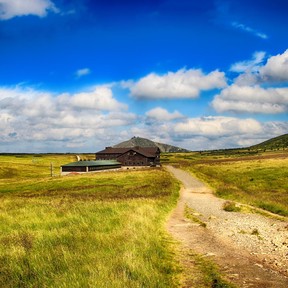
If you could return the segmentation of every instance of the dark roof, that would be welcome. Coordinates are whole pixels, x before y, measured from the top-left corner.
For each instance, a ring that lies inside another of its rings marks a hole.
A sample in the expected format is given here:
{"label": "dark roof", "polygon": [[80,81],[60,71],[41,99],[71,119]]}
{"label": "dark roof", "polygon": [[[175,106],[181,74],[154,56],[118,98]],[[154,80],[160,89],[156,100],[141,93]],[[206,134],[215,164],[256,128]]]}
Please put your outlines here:
{"label": "dark roof", "polygon": [[69,163],[70,164],[61,165],[61,167],[73,166],[74,167],[83,167],[100,166],[104,166],[119,165],[117,164],[121,165],[122,164],[115,160],[98,160],[94,161],[80,161]]}
{"label": "dark roof", "polygon": [[157,147],[135,147],[125,148],[121,148],[105,147],[107,148],[103,150],[96,153],[97,154],[124,154],[128,152],[129,151],[133,151],[141,154],[147,157],[154,157],[155,155],[159,150],[160,153],[160,149]]}
{"label": "dark roof", "polygon": [[120,148],[106,147],[105,149],[98,152],[96,154],[122,154],[126,152],[132,148]]}
{"label": "dark roof", "polygon": [[148,149],[146,150],[140,149],[128,148],[130,149],[126,149],[128,150],[122,154],[125,154],[130,151],[132,151],[140,154],[144,156],[149,158],[150,157],[155,157],[156,151],[149,151]]}

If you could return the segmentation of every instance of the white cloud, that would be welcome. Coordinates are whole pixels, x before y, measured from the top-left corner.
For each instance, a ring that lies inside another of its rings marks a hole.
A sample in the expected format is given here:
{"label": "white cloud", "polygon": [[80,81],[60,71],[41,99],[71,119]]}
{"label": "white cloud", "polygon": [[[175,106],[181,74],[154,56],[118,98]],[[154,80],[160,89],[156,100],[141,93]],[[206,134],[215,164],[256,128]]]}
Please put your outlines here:
{"label": "white cloud", "polygon": [[259,72],[262,77],[264,81],[274,81],[279,82],[284,81],[288,81],[288,48],[283,54],[279,54],[275,56],[270,57],[267,62],[264,66],[260,68]]}
{"label": "white cloud", "polygon": [[193,118],[181,123],[176,123],[174,130],[176,134],[183,135],[195,135],[209,137],[219,137],[235,135],[244,134],[252,134],[261,132],[261,124],[257,121],[253,119],[242,119],[230,117],[217,116],[208,116],[210,117]]}
{"label": "white cloud", "polygon": [[262,123],[252,118],[242,119],[234,117],[227,117],[219,116],[221,117],[208,116],[210,117],[192,118],[184,122],[176,124],[170,134],[173,139],[176,139],[179,146],[194,150],[205,150],[229,148],[246,147],[256,144],[277,136],[287,133],[288,122],[266,122]]}
{"label": "white cloud", "polygon": [[206,117],[183,119],[176,122],[174,121],[156,122],[142,122],[137,125],[133,125],[126,133],[121,135],[122,139],[118,142],[126,140],[133,135],[149,138],[155,141],[166,143],[188,149],[193,150],[202,150],[217,149],[241,147],[245,147],[262,142],[270,138],[275,137],[288,132],[288,122],[260,122],[252,118],[247,118],[243,119],[235,117],[213,116]]}
{"label": "white cloud", "polygon": [[254,52],[252,60],[248,60],[235,63],[231,66],[230,71],[241,73],[234,81],[237,85],[243,85],[268,84],[282,83],[286,84],[288,80],[288,49],[283,54],[279,54],[275,56],[270,56],[265,64],[263,62],[265,56],[265,52]]}
{"label": "white cloud", "polygon": [[97,86],[93,91],[74,94],[75,95],[64,94],[59,97],[59,102],[64,105],[70,105],[77,109],[89,109],[109,111],[127,109],[127,105],[122,103],[118,102],[113,96],[112,90],[108,87],[104,86]]}
{"label": "white cloud", "polygon": [[271,56],[266,63],[262,63],[265,56],[265,52],[255,52],[252,60],[238,62],[232,65],[230,69],[232,71],[242,73],[237,77],[235,78],[233,84],[223,89],[219,94],[215,96],[211,104],[214,109],[220,113],[229,111],[239,113],[256,113],[269,114],[286,113],[288,110],[288,89],[287,85],[288,77],[288,49],[283,54],[279,54],[275,56]]}
{"label": "white cloud", "polygon": [[149,118],[154,119],[160,121],[168,121],[177,119],[185,117],[179,112],[177,111],[172,112],[174,113],[169,113],[167,110],[160,107],[156,107],[156,108],[150,110],[146,112],[146,116]]}
{"label": "white cloud", "polygon": [[266,53],[262,51],[258,51],[254,53],[252,59],[250,60],[242,61],[235,63],[232,65],[231,66],[230,71],[237,72],[239,73],[244,72],[248,70],[253,72],[258,71],[259,67],[259,64],[262,64],[264,60]]}
{"label": "white cloud", "polygon": [[0,87],[0,100],[8,98],[17,98],[17,97],[21,99],[34,99],[40,96],[52,95],[50,94],[42,91],[38,91],[34,89],[29,87],[25,87],[21,84],[11,88],[7,87]]}
{"label": "white cloud", "polygon": [[[71,95],[67,94],[57,95],[19,86],[15,88],[0,88],[0,147],[5,147],[5,151],[16,152],[25,152],[30,151],[34,152],[53,151],[58,152],[77,151],[95,151],[111,144],[126,140],[134,135],[150,138],[157,141],[171,144],[189,149],[196,150],[236,147],[249,143],[253,144],[254,139],[261,139],[268,135],[283,134],[288,130],[283,123],[272,123],[264,125],[253,119],[241,119],[230,117],[209,117],[185,119],[179,111],[170,112],[160,106],[147,111],[146,115],[151,121],[140,121],[139,117],[132,113],[127,112],[127,106],[116,100],[109,86],[96,86],[92,91],[79,93]],[[261,97],[269,102],[269,97],[264,93]],[[249,90],[246,97],[249,98]]]}
{"label": "white cloud", "polygon": [[270,114],[283,113],[288,111],[288,88],[268,88],[266,89],[259,86],[239,86],[235,84],[230,86],[226,89],[222,90],[220,94],[216,96],[212,102],[212,107],[219,113],[227,111],[257,113]]}
{"label": "white cloud", "polygon": [[[0,143],[13,143],[15,151],[19,152],[19,140],[21,143],[21,149],[26,149],[31,152],[32,146],[25,147],[24,143],[38,143],[37,147],[43,146],[45,150],[56,149],[53,151],[62,151],[68,147],[84,146],[91,145],[91,139],[100,141],[108,135],[107,129],[116,134],[123,128],[135,123],[137,116],[132,113],[127,112],[127,105],[117,101],[114,97],[110,88],[103,86],[99,86],[94,88],[91,92],[85,92],[72,95],[67,94],[55,95],[39,91],[29,88],[18,87],[14,88],[0,88]],[[51,147],[51,140],[56,146]],[[10,148],[9,144],[6,149]]]}
{"label": "white cloud", "polygon": [[243,86],[233,85],[221,91],[221,93],[215,97],[212,103],[213,108],[218,112],[232,111],[233,112],[245,112],[254,113],[273,114],[282,113],[288,111],[288,88],[269,88],[265,89],[258,86]]}
{"label": "white cloud", "polygon": [[233,22],[231,23],[234,28],[247,32],[255,36],[263,39],[267,39],[268,38],[267,34],[257,31],[257,30],[245,25],[241,23],[235,22]]}
{"label": "white cloud", "polygon": [[21,0],[0,0],[0,20],[7,20],[17,16],[21,16],[34,15],[40,17],[44,17],[46,16],[48,12],[52,12],[56,13],[60,11],[56,8],[56,7],[52,1],[48,0],[31,0],[27,1]]}
{"label": "white cloud", "polygon": [[258,72],[258,71],[254,73],[248,70],[241,74],[235,79],[234,80],[234,84],[238,85],[239,86],[250,86],[259,85],[261,81],[260,80],[260,76]]}
{"label": "white cloud", "polygon": [[206,75],[202,71],[198,69],[196,70],[192,69],[188,70],[182,69],[176,72],[169,72],[164,75],[160,75],[152,73],[144,77],[135,83],[129,83],[131,94],[133,97],[140,98],[160,99],[187,98],[197,98],[201,91],[214,89],[217,88],[222,88],[226,86],[225,74],[216,70]]}
{"label": "white cloud", "polygon": [[90,74],[91,72],[92,71],[88,68],[82,68],[84,69],[80,69],[75,72],[76,77],[79,78]]}

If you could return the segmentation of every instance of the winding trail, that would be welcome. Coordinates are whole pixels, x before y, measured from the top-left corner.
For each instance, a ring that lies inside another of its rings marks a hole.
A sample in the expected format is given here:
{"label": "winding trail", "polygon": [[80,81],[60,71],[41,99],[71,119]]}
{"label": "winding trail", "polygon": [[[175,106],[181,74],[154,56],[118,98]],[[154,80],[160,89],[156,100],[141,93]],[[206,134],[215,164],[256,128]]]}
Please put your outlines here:
{"label": "winding trail", "polygon": [[[168,231],[180,242],[181,252],[182,256],[180,260],[183,266],[186,276],[183,282],[183,287],[203,287],[197,278],[197,270],[190,255],[195,254],[202,255],[208,258],[218,265],[221,273],[226,279],[240,287],[284,288],[288,287],[288,222],[262,216],[258,214],[234,212],[227,212],[222,209],[225,200],[218,198],[214,196],[212,190],[205,185],[200,181],[187,172],[170,166],[165,166],[172,175],[183,183],[184,187],[181,188],[179,201],[167,224]],[[206,224],[206,228],[185,218],[184,213],[187,206],[193,215]]]}

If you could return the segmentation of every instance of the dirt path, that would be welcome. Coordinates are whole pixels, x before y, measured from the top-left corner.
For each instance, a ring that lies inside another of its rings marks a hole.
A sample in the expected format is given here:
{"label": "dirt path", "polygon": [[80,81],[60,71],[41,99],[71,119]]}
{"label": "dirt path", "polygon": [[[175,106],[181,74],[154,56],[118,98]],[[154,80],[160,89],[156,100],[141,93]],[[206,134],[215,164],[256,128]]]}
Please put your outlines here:
{"label": "dirt path", "polygon": [[[167,229],[176,239],[180,241],[182,249],[182,263],[187,275],[196,272],[187,253],[196,253],[207,257],[218,265],[222,274],[230,281],[241,287],[260,287],[267,288],[271,287],[280,288],[288,288],[288,224],[287,222],[265,217],[257,214],[234,212],[225,212],[222,207],[225,201],[214,196],[211,190],[201,182],[186,172],[171,166],[167,166],[168,171],[173,174],[176,178],[182,182],[184,186],[181,190],[181,195],[178,204],[167,225]],[[207,224],[206,228],[185,218],[184,211],[187,205],[194,216]],[[184,287],[198,287],[197,282],[193,277],[188,277],[184,282]]]}

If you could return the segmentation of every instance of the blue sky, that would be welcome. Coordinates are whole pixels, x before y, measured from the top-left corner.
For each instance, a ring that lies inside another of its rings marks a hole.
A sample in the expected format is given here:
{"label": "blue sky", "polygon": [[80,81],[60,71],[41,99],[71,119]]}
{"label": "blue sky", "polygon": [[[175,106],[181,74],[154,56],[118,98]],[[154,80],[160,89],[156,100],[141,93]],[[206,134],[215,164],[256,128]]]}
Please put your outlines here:
{"label": "blue sky", "polygon": [[137,136],[194,150],[240,147],[248,146],[288,132],[288,2],[284,0],[259,1],[213,0],[200,1],[188,0],[119,1],[113,0],[98,1],[86,0],[0,0],[0,152],[93,152]]}

